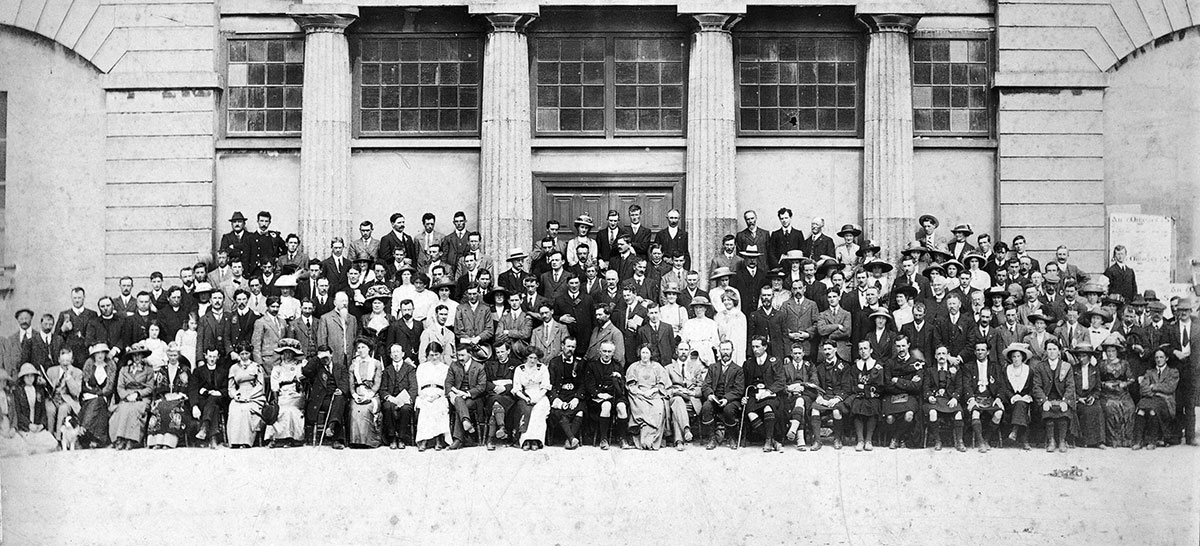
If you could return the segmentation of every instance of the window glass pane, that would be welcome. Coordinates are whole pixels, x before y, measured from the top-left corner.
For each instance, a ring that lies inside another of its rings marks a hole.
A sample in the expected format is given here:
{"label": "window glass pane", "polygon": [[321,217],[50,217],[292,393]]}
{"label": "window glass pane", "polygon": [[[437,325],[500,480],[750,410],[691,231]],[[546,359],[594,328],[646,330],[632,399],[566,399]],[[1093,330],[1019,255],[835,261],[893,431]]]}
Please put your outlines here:
{"label": "window glass pane", "polygon": [[686,42],[679,38],[615,38],[615,69],[617,74],[615,86],[618,99],[614,108],[618,117],[617,132],[681,132],[681,121],[677,127],[663,123],[665,117],[682,120],[684,67],[683,61]]}
{"label": "window glass pane", "polygon": [[739,81],[739,129],[744,132],[809,132],[854,133],[858,127],[859,81],[859,38],[847,36],[809,36],[761,37],[745,36],[736,39]]}
{"label": "window glass pane", "polygon": [[296,133],[300,131],[303,82],[303,39],[251,39],[231,40],[227,42],[228,61],[226,77],[226,133],[231,136],[253,133],[275,134]]}
{"label": "window glass pane", "polygon": [[918,135],[930,135],[945,134],[986,136],[990,134],[992,110],[989,82],[988,43],[982,39],[914,39],[913,44],[913,86],[914,132]]}
{"label": "window glass pane", "polygon": [[[359,41],[359,58],[358,62],[359,90],[360,132],[366,134],[397,133],[478,133],[481,62],[481,40],[476,37],[425,37],[397,38],[362,37]],[[536,72],[537,81],[558,80],[557,67],[543,67],[540,63]]]}

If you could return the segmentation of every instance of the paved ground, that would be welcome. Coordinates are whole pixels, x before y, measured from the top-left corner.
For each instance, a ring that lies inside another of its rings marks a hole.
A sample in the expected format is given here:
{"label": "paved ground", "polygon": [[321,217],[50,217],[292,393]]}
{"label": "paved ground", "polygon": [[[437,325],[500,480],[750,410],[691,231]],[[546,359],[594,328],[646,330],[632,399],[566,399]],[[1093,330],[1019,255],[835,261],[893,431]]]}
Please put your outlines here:
{"label": "paved ground", "polygon": [[[704,450],[649,452],[547,449],[539,452],[466,450],[456,452],[334,451],[326,447],[273,450],[80,451],[0,460],[4,545],[157,544],[170,536],[176,544],[601,544],[649,543],[728,544],[980,544],[998,540],[1006,544],[1171,545],[1200,543],[1200,448],[1177,447],[1150,452],[1074,450],[1066,454],[995,450],[988,454],[906,450],[863,453],[828,448],[817,453]],[[1073,478],[1050,475],[1078,467]]]}

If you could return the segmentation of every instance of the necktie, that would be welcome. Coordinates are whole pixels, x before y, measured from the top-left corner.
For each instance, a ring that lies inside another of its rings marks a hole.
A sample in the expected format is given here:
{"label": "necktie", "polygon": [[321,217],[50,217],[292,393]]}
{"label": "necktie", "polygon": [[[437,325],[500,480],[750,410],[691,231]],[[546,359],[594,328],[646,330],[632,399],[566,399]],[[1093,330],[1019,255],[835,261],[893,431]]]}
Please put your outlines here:
{"label": "necktie", "polygon": [[1190,344],[1190,334],[1188,325],[1184,325],[1181,331],[1181,347],[1186,349]]}

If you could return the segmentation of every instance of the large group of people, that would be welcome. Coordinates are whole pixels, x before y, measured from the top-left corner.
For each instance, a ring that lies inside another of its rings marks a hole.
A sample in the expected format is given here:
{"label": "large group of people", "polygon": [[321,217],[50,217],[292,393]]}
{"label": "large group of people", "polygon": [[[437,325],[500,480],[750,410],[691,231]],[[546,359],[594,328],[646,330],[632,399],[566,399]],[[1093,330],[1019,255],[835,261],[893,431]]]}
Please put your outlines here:
{"label": "large group of people", "polygon": [[156,271],[136,293],[132,277],[121,278],[117,294],[100,296],[91,310],[83,288],[72,289],[70,307],[56,314],[16,311],[18,330],[0,346],[0,455],[111,446],[116,449],[330,445],[334,448],[449,449],[510,446],[537,451],[547,446],[646,449],[759,445],[765,450],[912,448],[952,449],[1107,447],[1149,448],[1195,442],[1197,310],[1191,296],[1161,301],[1152,290],[1140,291],[1123,247],[1114,248],[1111,267],[1093,278],[1071,263],[1065,246],[1045,265],[1030,256],[1020,235],[1007,245],[960,223],[941,239],[938,218],[924,214],[912,241],[892,261],[852,223],[828,236],[823,218],[814,218],[807,232],[792,226],[792,210],[778,209],[779,230],[760,229],[755,211],[744,213],[746,228],[723,238],[711,263],[694,264],[678,210],[671,210],[657,233],[645,226],[637,205],[610,212],[599,230],[588,214],[574,218],[569,240],[559,238],[560,223],[552,220],[530,250],[523,244],[493,258],[459,211],[449,233],[440,233],[434,214],[423,214],[417,234],[407,234],[404,215],[396,213],[382,239],[367,220],[353,239],[334,238],[325,257],[310,257],[298,236],[270,230],[271,214],[260,211],[255,232],[237,211],[213,258],[182,268],[173,287]]}

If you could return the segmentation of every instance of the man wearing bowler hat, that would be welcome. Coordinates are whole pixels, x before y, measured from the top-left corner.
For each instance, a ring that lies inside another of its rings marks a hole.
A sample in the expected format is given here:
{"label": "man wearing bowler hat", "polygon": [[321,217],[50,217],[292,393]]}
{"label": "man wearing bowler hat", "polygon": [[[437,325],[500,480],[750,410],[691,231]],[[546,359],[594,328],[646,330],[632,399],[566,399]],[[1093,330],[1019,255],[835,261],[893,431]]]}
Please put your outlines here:
{"label": "man wearing bowler hat", "polygon": [[229,220],[231,227],[231,231],[222,235],[218,249],[225,250],[232,260],[235,255],[241,257],[244,270],[249,272],[253,269],[250,262],[254,259],[250,253],[250,242],[253,236],[244,229],[247,219],[241,211],[235,211]]}

